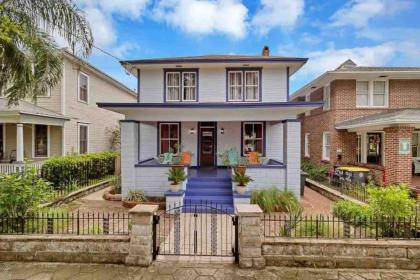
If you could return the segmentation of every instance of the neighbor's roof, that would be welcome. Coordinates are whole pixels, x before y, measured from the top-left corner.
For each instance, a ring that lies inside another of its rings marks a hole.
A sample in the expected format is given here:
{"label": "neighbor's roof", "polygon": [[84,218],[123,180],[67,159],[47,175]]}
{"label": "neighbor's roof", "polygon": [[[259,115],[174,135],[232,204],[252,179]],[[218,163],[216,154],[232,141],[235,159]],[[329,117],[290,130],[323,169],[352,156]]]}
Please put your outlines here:
{"label": "neighbor's roof", "polygon": [[20,114],[27,115],[31,115],[58,119],[69,120],[69,118],[65,116],[46,109],[25,101],[19,101],[19,105],[8,105],[8,100],[4,98],[0,98],[0,115],[16,115]]}
{"label": "neighbor's roof", "polygon": [[420,109],[414,109],[410,108],[408,109],[397,109],[371,115],[356,118],[349,120],[336,124],[336,129],[348,129],[364,127],[385,125],[400,124],[407,124],[420,123]]}
{"label": "neighbor's roof", "polygon": [[355,62],[350,59],[348,59],[337,67],[336,69],[326,72],[320,76],[310,82],[296,91],[291,95],[291,100],[295,99],[295,98],[304,96],[306,94],[315,90],[334,79],[334,76],[345,75],[359,75],[364,78],[368,78],[371,76],[379,77],[383,75],[385,76],[398,74],[402,76],[409,74],[407,73],[418,75],[420,78],[420,67],[387,67],[365,66],[358,66]]}

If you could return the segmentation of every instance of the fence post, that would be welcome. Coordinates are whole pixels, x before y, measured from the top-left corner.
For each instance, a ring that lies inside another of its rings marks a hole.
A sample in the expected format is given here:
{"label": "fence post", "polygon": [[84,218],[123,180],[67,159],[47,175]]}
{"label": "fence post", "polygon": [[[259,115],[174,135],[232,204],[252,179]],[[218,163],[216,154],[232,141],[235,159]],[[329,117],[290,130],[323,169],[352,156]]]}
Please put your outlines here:
{"label": "fence post", "polygon": [[238,226],[239,228],[239,266],[242,268],[252,268],[261,269],[265,268],[265,260],[262,254],[262,246],[263,234],[261,228],[261,224],[263,212],[259,206],[255,204],[240,204],[236,206],[236,210],[239,220]]}
{"label": "fence post", "polygon": [[153,217],[158,209],[158,205],[140,205],[142,204],[136,206],[129,211],[129,215],[131,220],[131,226],[129,252],[128,256],[126,258],[125,263],[128,265],[148,266],[151,264],[153,255]]}
{"label": "fence post", "polygon": [[54,221],[53,217],[49,216],[47,216],[47,234],[53,234],[53,230],[54,226],[53,228]]}

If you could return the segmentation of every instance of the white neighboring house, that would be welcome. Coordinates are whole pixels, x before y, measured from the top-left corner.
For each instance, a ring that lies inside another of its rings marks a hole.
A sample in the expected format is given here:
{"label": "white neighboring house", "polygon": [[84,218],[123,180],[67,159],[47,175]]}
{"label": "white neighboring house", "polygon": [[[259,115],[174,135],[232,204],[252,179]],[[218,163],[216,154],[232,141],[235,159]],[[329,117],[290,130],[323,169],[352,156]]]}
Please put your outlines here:
{"label": "white neighboring house", "polygon": [[160,163],[159,156],[171,150],[177,144],[182,145],[183,149],[192,153],[192,160],[189,172],[189,180],[201,176],[203,184],[210,183],[223,172],[223,161],[216,155],[230,148],[235,148],[243,157],[252,151],[260,153],[264,159],[261,164],[249,166],[246,172],[254,181],[248,185],[248,189],[276,187],[289,190],[299,196],[300,184],[300,123],[296,116],[322,105],[322,102],[292,102],[288,100],[289,78],[306,63],[307,58],[298,58],[270,56],[267,52],[260,56],[217,55],[133,60],[121,62],[124,67],[138,78],[139,91],[137,103],[110,102],[97,104],[101,107],[125,115],[126,119],[121,124],[122,188],[125,197],[129,190],[142,189],[149,196],[163,196],[169,186],[167,177],[168,166]]}
{"label": "white neighboring house", "polygon": [[136,102],[136,93],[91,65],[64,50],[63,78],[56,86],[38,98],[36,102],[20,101],[18,106],[8,106],[6,99],[0,97],[0,172],[9,172],[20,166],[24,159],[32,160],[37,164],[50,157],[74,153],[82,153],[103,151],[111,148],[110,138],[111,131],[119,128],[119,121],[125,117],[121,114],[109,111],[98,107],[95,103],[104,101],[123,102]]}

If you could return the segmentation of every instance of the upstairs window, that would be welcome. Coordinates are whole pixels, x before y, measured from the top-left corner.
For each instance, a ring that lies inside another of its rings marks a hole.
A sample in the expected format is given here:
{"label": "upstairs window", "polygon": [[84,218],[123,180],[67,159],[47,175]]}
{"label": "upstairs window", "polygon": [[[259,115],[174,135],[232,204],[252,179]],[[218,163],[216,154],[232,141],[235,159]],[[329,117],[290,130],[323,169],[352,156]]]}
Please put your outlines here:
{"label": "upstairs window", "polygon": [[243,69],[237,70],[229,70],[227,73],[227,101],[232,102],[238,102],[243,101],[247,102],[260,101],[261,79],[260,74],[261,70]]}
{"label": "upstairs window", "polygon": [[85,103],[88,103],[89,85],[89,76],[86,74],[82,72],[79,73],[78,84],[78,100]]}
{"label": "upstairs window", "polygon": [[324,112],[325,110],[329,110],[330,108],[330,85],[326,85],[324,88],[323,95],[323,101],[324,103],[323,108]]}
{"label": "upstairs window", "polygon": [[173,71],[169,72],[166,72],[166,101],[174,102],[191,101],[197,101],[197,72],[193,71],[194,72],[186,71]]}
{"label": "upstairs window", "polygon": [[356,107],[386,107],[388,102],[388,81],[356,81]]}

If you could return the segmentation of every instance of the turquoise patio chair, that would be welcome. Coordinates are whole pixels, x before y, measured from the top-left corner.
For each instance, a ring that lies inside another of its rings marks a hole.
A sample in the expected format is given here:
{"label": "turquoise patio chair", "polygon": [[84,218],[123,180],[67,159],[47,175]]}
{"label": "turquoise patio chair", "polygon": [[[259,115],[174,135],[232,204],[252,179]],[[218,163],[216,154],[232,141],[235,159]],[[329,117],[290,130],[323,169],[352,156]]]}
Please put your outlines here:
{"label": "turquoise patio chair", "polygon": [[173,160],[173,153],[164,153],[163,156],[162,164],[172,164]]}
{"label": "turquoise patio chair", "polygon": [[239,156],[236,150],[229,150],[228,154],[228,158],[229,164],[230,166],[234,166],[238,165],[239,161]]}

